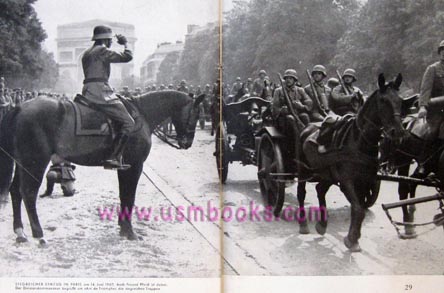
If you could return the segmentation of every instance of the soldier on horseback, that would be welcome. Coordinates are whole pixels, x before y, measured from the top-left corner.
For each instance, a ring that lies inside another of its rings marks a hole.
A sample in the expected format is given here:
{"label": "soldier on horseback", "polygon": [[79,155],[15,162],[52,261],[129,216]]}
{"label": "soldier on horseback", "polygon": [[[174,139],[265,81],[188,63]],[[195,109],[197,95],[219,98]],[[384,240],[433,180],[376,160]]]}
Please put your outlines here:
{"label": "soldier on horseback", "polygon": [[113,91],[112,87],[109,85],[108,80],[110,76],[111,63],[125,63],[132,60],[132,53],[127,47],[127,38],[121,35],[117,35],[118,44],[123,45],[125,50],[121,53],[110,50],[112,42],[112,29],[106,26],[100,25],[94,28],[92,40],[95,44],[85,51],[82,57],[82,65],[85,77],[82,95],[98,110],[103,113],[113,121],[117,123],[120,127],[113,143],[113,150],[109,159],[105,161],[104,167],[108,169],[126,169],[131,166],[122,164],[122,154],[135,124],[133,119],[119,98]]}
{"label": "soldier on horseback", "polygon": [[[318,99],[315,95],[309,83],[304,89],[306,93],[312,100],[314,102],[312,111],[310,113],[310,121],[315,122],[320,122],[324,120],[325,116],[325,112],[329,112],[328,98],[331,94],[331,90],[328,86],[324,84],[324,80],[327,76],[326,69],[323,65],[317,65],[312,68],[311,75],[313,79],[313,86],[317,94]],[[320,105],[318,104],[317,98],[319,101]]]}
{"label": "soldier on horseback", "polygon": [[[441,41],[438,48],[438,53],[440,56],[440,60],[428,66],[424,74],[421,84],[419,102],[419,107],[418,118],[422,119],[426,119],[427,131],[423,132],[422,139],[426,140],[428,144],[432,144],[438,140],[444,140],[444,129],[442,125],[444,121],[443,112],[439,109],[433,109],[429,107],[430,100],[436,97],[444,96],[444,41]],[[415,173],[421,174],[425,174],[424,164],[430,154],[424,151],[418,163],[418,168]],[[427,149],[424,145],[424,150]]]}

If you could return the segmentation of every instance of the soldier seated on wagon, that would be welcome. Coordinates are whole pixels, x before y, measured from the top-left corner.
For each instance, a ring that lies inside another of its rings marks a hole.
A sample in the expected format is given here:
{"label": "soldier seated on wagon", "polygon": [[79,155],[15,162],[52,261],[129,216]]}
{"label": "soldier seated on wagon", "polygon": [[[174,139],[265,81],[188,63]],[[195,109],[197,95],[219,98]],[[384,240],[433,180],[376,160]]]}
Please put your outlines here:
{"label": "soldier seated on wagon", "polygon": [[328,144],[331,142],[334,131],[341,126],[341,121],[345,121],[341,116],[352,114],[356,114],[364,103],[364,99],[362,91],[357,87],[352,84],[357,81],[355,69],[346,69],[342,76],[342,82],[334,88],[330,96],[330,106],[333,113],[330,113],[323,121],[317,141],[319,144],[318,151],[321,153],[326,153]]}
{"label": "soldier seated on wagon", "polygon": [[313,122],[320,122],[324,120],[325,116],[325,112],[329,112],[328,98],[331,92],[331,88],[325,85],[324,80],[327,76],[326,69],[323,65],[317,65],[312,68],[311,75],[313,79],[313,87],[317,94],[313,93],[312,85],[310,84],[304,87],[304,89],[308,96],[312,99],[313,103],[313,108],[310,114],[310,120]]}
{"label": "soldier seated on wagon", "polygon": [[[312,109],[313,103],[309,96],[305,93],[304,89],[296,85],[298,80],[297,74],[296,70],[292,69],[287,69],[283,77],[284,81],[285,90],[291,103],[292,103],[292,107],[297,113],[300,119],[305,126],[310,122],[309,114]],[[280,117],[286,117],[290,115],[290,111],[288,107],[283,87],[280,87],[275,90],[274,95],[272,101],[272,115],[274,120],[276,120]]]}

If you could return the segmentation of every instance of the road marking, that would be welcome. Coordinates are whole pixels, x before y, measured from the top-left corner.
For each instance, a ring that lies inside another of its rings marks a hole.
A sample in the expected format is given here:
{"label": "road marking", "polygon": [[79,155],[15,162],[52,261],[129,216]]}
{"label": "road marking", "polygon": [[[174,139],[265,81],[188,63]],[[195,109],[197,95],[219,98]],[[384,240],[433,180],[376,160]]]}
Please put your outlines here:
{"label": "road marking", "polygon": [[[254,267],[258,275],[268,275],[270,274],[263,265],[262,265],[237,243],[227,235],[222,232],[218,223],[209,221],[190,221],[188,218],[187,221],[219,254],[224,261],[233,271],[236,275],[243,275],[246,270],[250,271]],[[194,204],[188,198],[169,186],[167,182],[158,175],[156,173],[153,169],[145,164],[143,174],[166,199],[176,208],[180,206],[186,207]],[[220,237],[223,236],[224,245],[229,247],[229,253],[222,253],[220,250]]]}

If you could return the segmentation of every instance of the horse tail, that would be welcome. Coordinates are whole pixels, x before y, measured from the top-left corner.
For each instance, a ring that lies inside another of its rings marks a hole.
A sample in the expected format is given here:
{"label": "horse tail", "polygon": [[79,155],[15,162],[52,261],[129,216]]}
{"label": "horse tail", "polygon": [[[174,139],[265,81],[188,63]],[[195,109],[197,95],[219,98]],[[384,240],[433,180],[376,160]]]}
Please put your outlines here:
{"label": "horse tail", "polygon": [[13,144],[16,125],[15,121],[17,120],[15,118],[21,109],[18,107],[8,111],[3,118],[0,123],[0,189],[0,203],[6,202],[9,191],[10,184],[12,179],[14,166],[14,161],[12,156],[13,152]]}

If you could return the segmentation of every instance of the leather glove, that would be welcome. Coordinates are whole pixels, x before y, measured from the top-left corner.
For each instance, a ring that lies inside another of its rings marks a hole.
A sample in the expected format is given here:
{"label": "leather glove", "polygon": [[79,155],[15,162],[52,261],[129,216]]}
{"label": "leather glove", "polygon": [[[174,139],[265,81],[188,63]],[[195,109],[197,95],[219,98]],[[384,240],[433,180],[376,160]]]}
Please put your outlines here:
{"label": "leather glove", "polygon": [[117,43],[121,45],[125,45],[127,44],[127,40],[125,36],[118,34],[120,35],[116,35],[117,39]]}
{"label": "leather glove", "polygon": [[423,106],[421,106],[418,112],[418,118],[421,119],[425,119],[427,115],[427,111],[425,107]]}

